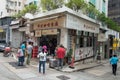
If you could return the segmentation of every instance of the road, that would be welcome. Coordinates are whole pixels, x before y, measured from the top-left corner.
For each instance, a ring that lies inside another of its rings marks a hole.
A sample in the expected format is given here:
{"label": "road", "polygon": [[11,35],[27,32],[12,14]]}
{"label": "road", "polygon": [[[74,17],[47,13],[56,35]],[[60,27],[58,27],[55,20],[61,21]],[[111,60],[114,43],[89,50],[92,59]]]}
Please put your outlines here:
{"label": "road", "polygon": [[[9,60],[9,58],[3,58],[2,53],[0,53],[0,80],[21,80],[17,75],[8,69],[5,65],[8,64]],[[11,59],[11,61],[12,61],[12,60]]]}
{"label": "road", "polygon": [[[78,76],[79,76],[78,80],[120,80],[120,67],[118,68],[117,75],[115,76],[112,74],[111,65],[108,63],[97,67],[96,67],[89,69],[88,69],[81,71],[73,73],[71,74]],[[119,64],[120,66],[120,63]],[[77,80],[77,79],[76,78],[76,80]]]}
{"label": "road", "polygon": [[[119,80],[120,78],[120,66],[118,69],[117,74],[118,75],[114,76],[111,71],[111,65],[110,67],[109,63],[101,65],[101,66],[96,67],[89,69],[88,69],[81,71],[69,73],[61,72],[54,69],[52,69],[47,66],[46,67],[46,73],[45,75],[41,74],[38,73],[38,65],[32,65],[28,66],[18,67],[16,63],[17,62],[14,58],[13,60],[13,57],[4,57],[3,58],[2,53],[0,53],[0,78],[1,78],[0,80]],[[120,63],[118,64],[119,66],[120,64]]]}

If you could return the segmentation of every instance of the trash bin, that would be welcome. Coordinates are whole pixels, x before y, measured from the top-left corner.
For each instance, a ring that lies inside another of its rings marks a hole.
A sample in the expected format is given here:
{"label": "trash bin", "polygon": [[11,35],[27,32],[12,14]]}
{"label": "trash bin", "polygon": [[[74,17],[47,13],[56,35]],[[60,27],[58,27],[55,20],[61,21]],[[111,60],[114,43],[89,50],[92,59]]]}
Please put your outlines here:
{"label": "trash bin", "polygon": [[55,59],[50,59],[49,62],[49,68],[53,68],[57,67],[57,60]]}

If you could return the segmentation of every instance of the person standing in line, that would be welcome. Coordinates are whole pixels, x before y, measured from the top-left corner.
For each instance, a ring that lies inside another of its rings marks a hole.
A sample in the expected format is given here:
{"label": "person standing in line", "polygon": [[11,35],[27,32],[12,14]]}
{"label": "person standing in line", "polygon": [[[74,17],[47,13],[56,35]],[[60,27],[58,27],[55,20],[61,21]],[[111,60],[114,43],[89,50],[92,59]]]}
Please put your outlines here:
{"label": "person standing in line", "polygon": [[24,59],[23,61],[23,59],[24,55],[22,50],[19,46],[17,54],[18,60],[18,66],[23,66]]}
{"label": "person standing in line", "polygon": [[39,73],[41,73],[41,67],[43,67],[43,74],[45,74],[45,69],[46,57],[47,54],[44,50],[43,48],[42,50],[37,56],[39,59]]}
{"label": "person standing in line", "polygon": [[42,47],[44,50],[44,52],[47,52],[47,47],[48,46],[44,45]]}
{"label": "person standing in line", "polygon": [[28,42],[27,49],[27,57],[26,64],[28,64],[29,66],[31,58],[32,54],[33,45],[32,47],[31,42]]}
{"label": "person standing in line", "polygon": [[112,71],[115,76],[116,74],[117,68],[117,64],[119,59],[118,59],[117,55],[114,54],[110,59],[110,63],[112,66]]}
{"label": "person standing in line", "polygon": [[65,55],[66,50],[65,49],[63,45],[61,45],[57,48],[56,52],[56,56],[58,61],[58,71],[60,68],[60,66],[62,70],[63,66],[63,62]]}
{"label": "person standing in line", "polygon": [[39,46],[38,51],[38,53],[42,52],[42,48],[43,50],[42,46]]}
{"label": "person standing in line", "polygon": [[25,42],[23,42],[20,47],[21,47],[21,48],[23,52],[23,62],[25,59],[25,51],[26,45],[25,47]]}

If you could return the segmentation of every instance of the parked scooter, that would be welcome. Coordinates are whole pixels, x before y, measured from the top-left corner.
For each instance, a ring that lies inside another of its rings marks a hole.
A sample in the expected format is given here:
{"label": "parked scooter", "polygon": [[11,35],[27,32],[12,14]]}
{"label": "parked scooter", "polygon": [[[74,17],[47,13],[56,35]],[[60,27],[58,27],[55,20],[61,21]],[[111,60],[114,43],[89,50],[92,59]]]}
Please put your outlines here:
{"label": "parked scooter", "polygon": [[3,55],[5,57],[7,57],[11,55],[11,48],[9,47],[5,47],[5,49]]}

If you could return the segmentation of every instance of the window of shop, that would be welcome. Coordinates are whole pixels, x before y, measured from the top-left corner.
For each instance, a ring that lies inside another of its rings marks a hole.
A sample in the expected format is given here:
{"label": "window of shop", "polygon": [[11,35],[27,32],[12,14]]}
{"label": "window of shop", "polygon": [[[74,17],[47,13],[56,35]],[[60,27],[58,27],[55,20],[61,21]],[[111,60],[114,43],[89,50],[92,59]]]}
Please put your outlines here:
{"label": "window of shop", "polygon": [[78,35],[77,40],[77,45],[79,45],[79,47],[92,47],[93,45],[93,34],[88,32],[86,32],[80,31],[82,32]]}
{"label": "window of shop", "polygon": [[90,45],[90,37],[87,37],[87,47],[91,46]]}
{"label": "window of shop", "polygon": [[93,38],[91,37],[89,37],[90,47],[93,45]]}
{"label": "window of shop", "polygon": [[89,33],[88,31],[87,40],[87,47],[91,47],[93,43],[92,33]]}
{"label": "window of shop", "polygon": [[84,35],[83,37],[84,32],[82,31],[78,31],[78,43],[79,47],[84,47]]}
{"label": "window of shop", "polygon": [[79,44],[80,46],[78,47],[84,47],[84,37],[82,36],[80,36],[79,40]]}

